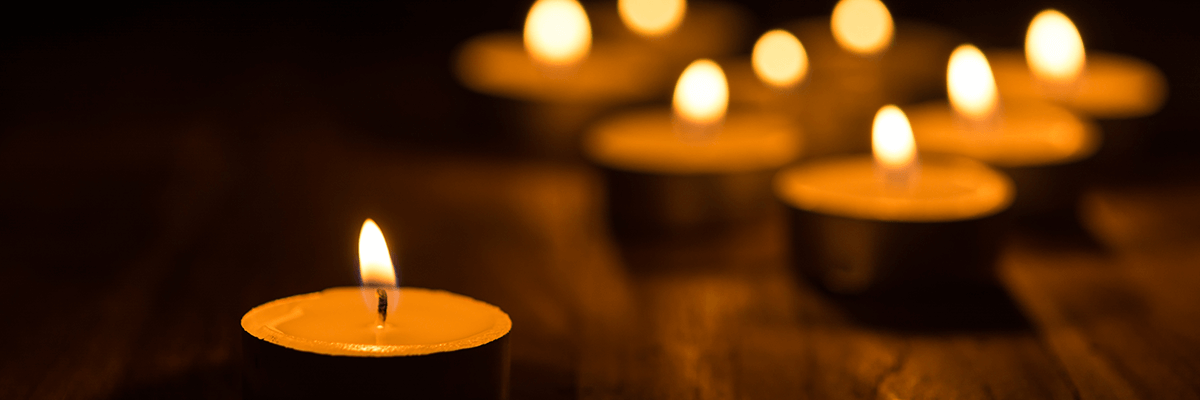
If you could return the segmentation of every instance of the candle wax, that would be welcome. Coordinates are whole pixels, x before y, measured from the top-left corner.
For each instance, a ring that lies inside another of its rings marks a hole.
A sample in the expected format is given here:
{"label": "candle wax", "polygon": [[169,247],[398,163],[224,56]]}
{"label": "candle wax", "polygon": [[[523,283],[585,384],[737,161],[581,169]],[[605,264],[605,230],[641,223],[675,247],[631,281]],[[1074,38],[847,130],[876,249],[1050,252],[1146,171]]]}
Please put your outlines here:
{"label": "candle wax", "polygon": [[957,154],[973,158],[998,167],[1023,167],[1064,164],[1084,159],[1096,152],[1100,142],[1100,135],[1096,125],[1061,107],[1038,101],[1009,101],[1003,103],[1000,112],[994,121],[974,122],[961,117],[944,102],[932,102],[910,107],[908,114],[918,148],[924,151]]}
{"label": "candle wax", "polygon": [[780,172],[776,179],[776,191],[784,202],[796,208],[817,213],[868,220],[907,222],[935,222],[974,219],[998,213],[1008,207],[1014,196],[1013,184],[1007,177],[981,163],[961,157],[923,155],[920,159],[919,174],[904,188],[881,180],[872,156],[830,158],[807,163]]}
{"label": "candle wax", "polygon": [[364,302],[363,289],[373,293],[375,289],[355,287],[337,287],[314,293],[290,297],[264,304],[248,312],[242,319],[242,326],[250,334],[265,341],[296,350],[331,355],[377,357],[422,355],[477,347],[506,335],[511,328],[511,319],[497,307],[463,296],[443,291],[401,287],[394,312],[389,313],[384,329],[376,329],[376,312]]}
{"label": "candle wax", "polygon": [[799,156],[801,149],[800,129],[783,116],[760,112],[730,112],[726,117],[721,130],[710,138],[684,138],[675,131],[671,111],[667,109],[649,109],[625,113],[601,122],[592,128],[585,142],[585,153],[597,163],[618,169],[656,173],[679,174],[729,173],[772,169],[787,164]]}
{"label": "candle wax", "polygon": [[1088,53],[1084,73],[1072,88],[1053,88],[1040,84],[1031,73],[1026,63],[1024,53],[1016,51],[989,51],[987,55],[1001,96],[1015,98],[1043,98],[1052,100],[1081,113],[1103,119],[1117,119],[1141,117],[1156,113],[1163,105],[1166,99],[1167,86],[1165,77],[1154,65],[1132,57],[1105,53]]}

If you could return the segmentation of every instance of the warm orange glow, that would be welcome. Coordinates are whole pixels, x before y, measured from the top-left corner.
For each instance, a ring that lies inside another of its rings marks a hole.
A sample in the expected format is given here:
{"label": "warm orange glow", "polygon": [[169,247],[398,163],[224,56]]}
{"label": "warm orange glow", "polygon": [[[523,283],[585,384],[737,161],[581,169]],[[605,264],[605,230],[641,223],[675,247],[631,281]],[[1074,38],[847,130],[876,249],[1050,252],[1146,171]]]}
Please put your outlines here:
{"label": "warm orange glow", "polygon": [[364,285],[385,286],[397,286],[397,281],[390,254],[381,230],[372,219],[366,219],[360,233],[359,246],[360,274]]}
{"label": "warm orange glow", "polygon": [[808,67],[808,61],[806,52],[801,43],[797,38],[787,31],[776,29],[765,33],[755,44],[752,55],[752,62],[755,73],[763,81],[777,88],[786,88],[794,86],[805,78]]}
{"label": "warm orange glow", "polygon": [[713,125],[719,123],[724,117],[728,103],[728,85],[722,69],[713,61],[706,59],[701,59],[693,62],[684,70],[679,79],[674,92],[673,105],[675,115],[686,123],[697,125]]}
{"label": "warm orange glow", "polygon": [[986,120],[991,118],[997,109],[998,95],[994,77],[986,57],[979,49],[972,45],[962,45],[955,49],[950,58],[947,73],[947,84],[950,103],[959,114],[974,120]]}
{"label": "warm orange glow", "polygon": [[618,0],[618,10],[622,21],[633,31],[642,36],[653,37],[661,36],[670,33],[678,27],[682,21],[686,12],[686,0]]}
{"label": "warm orange glow", "polygon": [[903,170],[912,166],[916,158],[916,148],[911,126],[905,114],[897,107],[893,105],[888,105],[881,108],[877,113],[873,122],[872,137],[873,154],[878,165],[890,170]]}
{"label": "warm orange glow", "polygon": [[1027,32],[1025,49],[1027,61],[1032,72],[1040,81],[1057,85],[1067,85],[1073,83],[1085,68],[1086,58],[1084,47],[1080,34],[1070,19],[1056,10],[1051,9],[1040,12],[1032,21]]}
{"label": "warm orange glow", "polygon": [[831,26],[835,40],[842,47],[852,52],[864,55],[874,54],[882,51],[890,45],[893,34],[893,22],[890,13],[885,5],[880,0],[841,0],[835,7],[832,15]]}
{"label": "warm orange glow", "polygon": [[586,57],[591,47],[591,30],[588,18],[582,6],[576,0],[538,0],[531,8],[527,17],[524,30],[524,39],[526,50],[534,60],[552,67],[566,67],[576,64]]}

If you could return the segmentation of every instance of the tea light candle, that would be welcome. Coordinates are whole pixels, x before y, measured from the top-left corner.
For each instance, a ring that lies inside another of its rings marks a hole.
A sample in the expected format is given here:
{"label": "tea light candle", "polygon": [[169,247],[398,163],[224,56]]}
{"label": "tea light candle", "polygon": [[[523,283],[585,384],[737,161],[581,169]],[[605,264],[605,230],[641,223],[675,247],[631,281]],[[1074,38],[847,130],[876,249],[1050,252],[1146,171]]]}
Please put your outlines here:
{"label": "tea light candle", "polygon": [[698,60],[688,67],[681,76],[675,92],[674,110],[650,109],[622,113],[601,121],[591,128],[584,140],[584,154],[602,168],[606,176],[609,214],[614,230],[623,235],[706,233],[763,215],[771,204],[770,175],[773,170],[796,159],[801,151],[799,128],[782,116],[769,113],[744,111],[726,113],[727,89],[722,69],[710,60]]}
{"label": "tea light candle", "polygon": [[923,155],[918,162],[910,128],[902,111],[893,106],[886,106],[877,113],[873,126],[874,156],[848,156],[820,159],[782,170],[775,178],[775,194],[789,208],[793,234],[792,245],[795,267],[822,287],[834,293],[856,295],[885,295],[991,282],[1002,220],[998,216],[1011,204],[1014,194],[1012,183],[1001,173],[977,161],[951,155]]}
{"label": "tea light candle", "polygon": [[497,32],[474,37],[461,45],[454,61],[454,69],[459,82],[472,91],[488,96],[494,100],[492,107],[506,108],[500,119],[521,135],[528,135],[529,145],[554,151],[573,143],[574,137],[593,116],[615,104],[647,100],[668,90],[671,79],[667,63],[657,57],[648,56],[634,45],[609,41],[593,41],[588,17],[583,8],[574,0],[540,0],[531,7],[523,33]]}
{"label": "tea light candle", "polygon": [[809,78],[805,89],[807,101],[794,102],[789,114],[798,115],[807,133],[806,142],[809,155],[821,155],[865,152],[871,150],[867,136],[855,133],[868,131],[871,117],[879,107],[890,103],[903,104],[934,97],[941,88],[941,60],[948,56],[958,42],[957,35],[938,27],[913,21],[894,21],[886,6],[878,0],[843,0],[838,2],[830,18],[800,20],[783,26],[803,43],[810,61]]}
{"label": "tea light candle", "polygon": [[715,1],[657,0],[619,0],[616,7],[597,7],[589,13],[594,16],[597,35],[637,47],[643,57],[660,57],[675,67],[682,67],[693,60],[701,58],[715,58],[733,54],[740,50],[747,38],[747,29],[752,16],[743,7],[732,3]]}
{"label": "tea light candle", "polygon": [[1061,107],[1040,101],[1009,99],[1001,104],[988,61],[982,52],[970,45],[962,45],[951,55],[947,72],[947,85],[950,102],[932,102],[910,107],[909,114],[917,146],[924,151],[957,154],[973,158],[1002,169],[1014,180],[1018,194],[1013,209],[1016,215],[1037,216],[1049,213],[1073,211],[1081,191],[1079,163],[1095,153],[1101,141],[1099,130],[1094,124]]}
{"label": "tea light candle", "polygon": [[443,291],[395,286],[395,276],[383,237],[375,223],[368,219],[359,238],[364,287],[338,287],[277,300],[255,307],[242,317],[245,394],[247,398],[266,399],[326,398],[461,398],[506,399],[509,369],[508,339],[511,323],[508,315],[495,306],[463,296]]}
{"label": "tea light candle", "polygon": [[1024,54],[1013,51],[995,51],[990,53],[1001,96],[1017,98],[1045,98],[1061,104],[1075,111],[1101,119],[1123,119],[1141,117],[1156,113],[1162,107],[1166,97],[1166,79],[1159,69],[1148,62],[1124,55],[1090,52],[1086,53],[1080,34],[1069,18],[1055,10],[1045,10],[1038,14],[1031,23],[1027,34]]}

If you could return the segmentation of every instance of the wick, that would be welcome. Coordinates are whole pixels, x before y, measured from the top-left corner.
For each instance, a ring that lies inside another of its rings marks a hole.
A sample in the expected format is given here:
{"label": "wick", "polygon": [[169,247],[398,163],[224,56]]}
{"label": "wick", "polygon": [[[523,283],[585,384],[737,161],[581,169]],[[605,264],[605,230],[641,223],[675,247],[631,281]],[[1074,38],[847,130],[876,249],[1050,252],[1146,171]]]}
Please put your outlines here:
{"label": "wick", "polygon": [[382,329],[387,318],[388,300],[388,295],[386,290],[382,288],[377,288],[376,291],[378,303],[377,308],[376,329]]}

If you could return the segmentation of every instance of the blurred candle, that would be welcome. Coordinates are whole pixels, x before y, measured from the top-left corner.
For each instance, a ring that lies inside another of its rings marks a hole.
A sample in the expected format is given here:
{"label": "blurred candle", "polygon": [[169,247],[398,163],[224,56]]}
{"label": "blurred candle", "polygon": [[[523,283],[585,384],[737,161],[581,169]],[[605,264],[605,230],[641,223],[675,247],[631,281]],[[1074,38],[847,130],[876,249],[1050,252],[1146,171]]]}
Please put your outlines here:
{"label": "blurred candle", "polygon": [[997,216],[1010,205],[1015,191],[1007,177],[981,163],[959,156],[917,154],[909,124],[901,109],[888,105],[878,111],[872,125],[873,156],[847,156],[823,158],[782,170],[775,178],[775,194],[789,207],[793,231],[792,248],[796,267],[828,291],[845,294],[884,295],[989,283],[992,278],[1000,221]]}
{"label": "blurred candle", "polygon": [[589,130],[584,142],[584,154],[603,169],[608,185],[609,216],[618,234],[645,235],[685,233],[708,233],[764,215],[771,202],[769,183],[771,171],[797,158],[800,152],[799,129],[783,117],[769,113],[732,110],[727,112],[727,88],[722,69],[710,60],[697,60],[681,74],[675,93],[672,110],[656,109],[635,110],[618,114],[599,122]]}
{"label": "blurred candle", "polygon": [[[605,109],[622,103],[644,101],[668,89],[672,80],[665,61],[639,53],[635,46],[608,41],[594,41],[589,16],[576,0],[539,0],[531,7],[522,33],[498,32],[476,36],[461,45],[453,63],[458,80],[467,88],[495,99],[488,107],[500,109],[500,128],[508,128],[530,136],[528,145],[558,152],[574,143],[575,137],[587,121]],[[515,122],[515,126],[503,125]]]}
{"label": "blurred candle", "polygon": [[655,0],[619,0],[615,9],[611,7],[596,7],[590,10],[595,17],[597,36],[609,38],[637,47],[642,57],[653,57],[667,62],[674,68],[681,68],[697,58],[713,58],[726,56],[736,53],[745,43],[750,14],[737,4],[717,1]]}
{"label": "blurred candle", "polygon": [[990,52],[1001,96],[1017,98],[1045,98],[1061,104],[1075,111],[1101,119],[1119,119],[1140,117],[1153,114],[1161,108],[1166,98],[1166,79],[1156,67],[1145,61],[1122,55],[1086,51],[1079,32],[1069,18],[1057,10],[1044,10],[1032,20],[1026,36],[1024,54],[1014,51],[1000,51]]}
{"label": "blurred candle", "polygon": [[1002,169],[1014,179],[1018,194],[1013,210],[1016,214],[1024,216],[1043,216],[1048,213],[1073,210],[1081,188],[1077,164],[1094,154],[1100,142],[1100,133],[1094,124],[1061,107],[1040,101],[1025,99],[1008,99],[1001,104],[987,57],[973,45],[962,45],[952,54],[947,69],[947,82],[949,102],[935,101],[911,107],[909,112],[918,146],[926,151],[956,154],[973,158]]}
{"label": "blurred candle", "polygon": [[362,287],[338,287],[268,302],[247,312],[242,319],[245,392],[248,398],[285,399],[306,398],[390,398],[397,396],[420,398],[464,398],[507,399],[509,317],[497,307],[463,296],[443,291],[396,286],[396,278],[382,233],[370,218],[364,224],[359,243]]}

